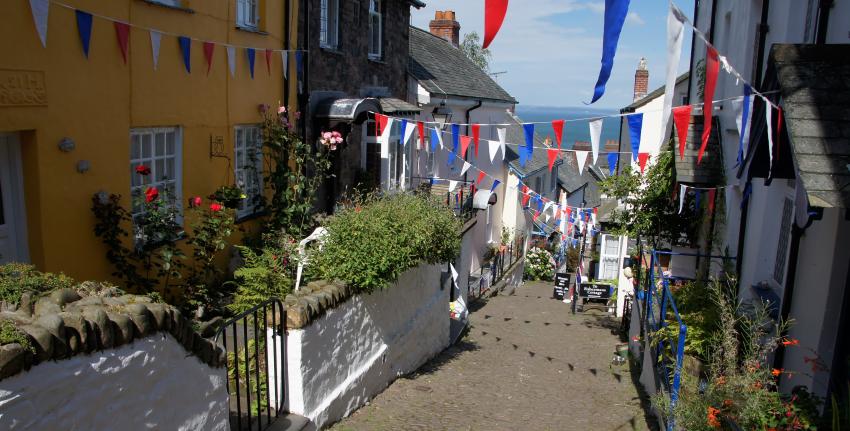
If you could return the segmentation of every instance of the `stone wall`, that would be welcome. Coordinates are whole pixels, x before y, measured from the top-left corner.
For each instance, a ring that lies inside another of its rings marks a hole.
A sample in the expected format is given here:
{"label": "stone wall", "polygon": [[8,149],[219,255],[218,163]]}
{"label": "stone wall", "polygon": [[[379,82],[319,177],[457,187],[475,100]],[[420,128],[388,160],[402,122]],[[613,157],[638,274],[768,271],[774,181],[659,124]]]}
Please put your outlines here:
{"label": "stone wall", "polygon": [[[293,307],[288,304],[287,319],[291,326],[286,337],[289,410],[308,418],[319,428],[347,416],[385,388],[398,377],[411,372],[444,349],[449,344],[449,281],[443,274],[444,265],[424,265],[404,273],[397,282],[383,290],[368,294],[357,295],[345,302],[332,298],[335,287],[328,287],[303,295],[304,302],[308,303],[308,309],[320,310],[308,322],[300,326],[301,312],[293,312]],[[322,306],[337,301],[337,307]]]}

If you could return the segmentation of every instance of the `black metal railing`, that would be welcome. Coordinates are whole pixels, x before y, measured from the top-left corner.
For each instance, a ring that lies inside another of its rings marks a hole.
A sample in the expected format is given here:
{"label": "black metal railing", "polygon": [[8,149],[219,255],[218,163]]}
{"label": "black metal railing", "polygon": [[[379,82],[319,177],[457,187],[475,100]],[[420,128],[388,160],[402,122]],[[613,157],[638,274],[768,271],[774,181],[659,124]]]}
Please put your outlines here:
{"label": "black metal railing", "polygon": [[253,430],[262,431],[268,428],[281,414],[285,414],[284,407],[286,398],[285,387],[285,343],[286,319],[283,304],[277,298],[272,298],[230,319],[220,328],[215,337],[215,342],[224,347],[227,355],[227,389],[230,396],[230,430]]}
{"label": "black metal railing", "polygon": [[480,265],[477,276],[471,272],[467,280],[467,289],[470,300],[478,298],[485,293],[493,286],[504,278],[506,274],[506,270],[511,268],[519,259],[522,255],[523,245],[526,237],[518,237],[508,244],[504,250],[500,250],[493,256],[489,262]]}

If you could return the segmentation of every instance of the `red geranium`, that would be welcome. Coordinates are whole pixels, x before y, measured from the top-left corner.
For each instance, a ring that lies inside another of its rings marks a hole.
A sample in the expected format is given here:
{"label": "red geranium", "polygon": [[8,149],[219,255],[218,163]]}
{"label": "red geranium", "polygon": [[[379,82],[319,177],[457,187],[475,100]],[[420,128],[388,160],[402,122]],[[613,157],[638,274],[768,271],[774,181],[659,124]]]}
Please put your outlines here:
{"label": "red geranium", "polygon": [[189,206],[192,208],[200,206],[202,203],[202,199],[200,196],[196,196],[189,199]]}
{"label": "red geranium", "polygon": [[145,200],[149,203],[157,199],[159,194],[158,189],[155,187],[148,187],[145,192]]}
{"label": "red geranium", "polygon": [[210,203],[210,210],[213,212],[218,212],[222,210],[223,208],[224,207],[220,204],[216,203],[212,203],[211,205]]}
{"label": "red geranium", "polygon": [[151,168],[145,165],[140,165],[135,168],[136,173],[140,175],[145,176],[149,175],[151,172]]}

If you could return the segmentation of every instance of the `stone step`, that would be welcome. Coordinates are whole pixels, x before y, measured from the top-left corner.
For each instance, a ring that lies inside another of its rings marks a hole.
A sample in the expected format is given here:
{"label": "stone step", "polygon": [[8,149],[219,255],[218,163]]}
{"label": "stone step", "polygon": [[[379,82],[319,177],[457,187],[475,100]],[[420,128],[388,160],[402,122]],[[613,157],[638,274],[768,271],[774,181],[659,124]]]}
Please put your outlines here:
{"label": "stone step", "polygon": [[279,418],[271,424],[267,431],[291,431],[314,430],[315,428],[309,419],[299,415],[291,413]]}

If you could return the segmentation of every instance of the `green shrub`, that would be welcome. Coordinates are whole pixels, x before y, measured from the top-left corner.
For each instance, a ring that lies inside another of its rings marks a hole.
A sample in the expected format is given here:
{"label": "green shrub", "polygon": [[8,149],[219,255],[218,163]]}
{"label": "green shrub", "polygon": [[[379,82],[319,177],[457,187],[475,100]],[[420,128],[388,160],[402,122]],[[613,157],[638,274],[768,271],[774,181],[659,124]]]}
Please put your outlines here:
{"label": "green shrub", "polygon": [[258,251],[242,246],[237,246],[244,260],[244,265],[234,272],[235,283],[237,288],[233,301],[227,308],[235,313],[241,313],[273,297],[282,299],[293,290],[294,278],[294,270],[298,264],[290,261],[289,254],[278,248],[268,246]]}
{"label": "green shrub", "polygon": [[30,291],[37,294],[45,293],[62,288],[70,288],[75,284],[74,280],[62,274],[43,273],[36,270],[34,266],[26,264],[14,263],[0,265],[0,300],[13,304],[19,303],[21,296],[24,292]]}
{"label": "green shrub", "polygon": [[395,194],[378,198],[370,198],[353,208],[344,209],[329,219],[326,227],[328,232],[323,248],[315,257],[314,263],[322,279],[343,281],[358,291],[367,292],[386,287],[387,283],[395,281],[405,271],[422,263],[434,264],[454,260],[460,249],[460,222],[446,206],[426,195]]}
{"label": "green shrub", "polygon": [[10,321],[4,320],[0,322],[0,345],[3,345],[15,343],[19,344],[25,349],[35,354],[36,352],[27,335],[15,327],[15,325]]}

